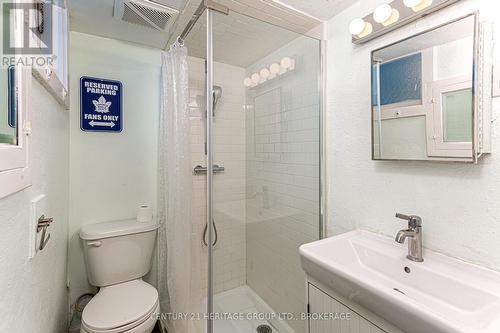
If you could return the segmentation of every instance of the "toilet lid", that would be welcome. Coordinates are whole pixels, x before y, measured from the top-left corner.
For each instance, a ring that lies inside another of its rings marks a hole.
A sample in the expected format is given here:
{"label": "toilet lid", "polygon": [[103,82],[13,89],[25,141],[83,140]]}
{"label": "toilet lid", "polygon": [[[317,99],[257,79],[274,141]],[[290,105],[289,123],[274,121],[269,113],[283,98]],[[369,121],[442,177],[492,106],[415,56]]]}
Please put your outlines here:
{"label": "toilet lid", "polygon": [[156,289],[152,286],[141,280],[133,280],[123,283],[101,288],[84,309],[82,316],[82,320],[85,326],[95,331],[105,331],[127,325],[134,322],[141,322],[155,311],[158,301],[158,294]]}

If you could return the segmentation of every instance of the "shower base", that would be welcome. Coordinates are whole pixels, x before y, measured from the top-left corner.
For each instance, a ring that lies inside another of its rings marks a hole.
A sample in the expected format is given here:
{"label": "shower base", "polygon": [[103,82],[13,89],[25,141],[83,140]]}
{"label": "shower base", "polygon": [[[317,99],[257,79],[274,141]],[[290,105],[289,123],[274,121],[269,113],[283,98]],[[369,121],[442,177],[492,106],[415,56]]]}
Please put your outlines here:
{"label": "shower base", "polygon": [[[269,315],[262,319],[262,314],[270,314],[274,312],[270,306],[249,287],[245,285],[226,291],[214,295],[214,312],[221,314],[231,314],[232,318],[220,319],[214,320],[214,332],[219,333],[257,333],[257,328],[261,325],[269,325],[272,329],[272,333],[295,333],[291,327],[285,321],[278,318],[272,318]],[[243,316],[243,319],[235,318],[235,315]],[[265,319],[271,318],[269,321]]]}

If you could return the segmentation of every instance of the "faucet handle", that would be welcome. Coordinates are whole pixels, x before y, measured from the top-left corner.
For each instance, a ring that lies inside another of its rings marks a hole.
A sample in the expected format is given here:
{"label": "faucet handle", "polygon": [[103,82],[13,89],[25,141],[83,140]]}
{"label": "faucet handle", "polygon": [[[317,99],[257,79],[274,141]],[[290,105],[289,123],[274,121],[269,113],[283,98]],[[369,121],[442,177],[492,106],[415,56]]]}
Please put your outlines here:
{"label": "faucet handle", "polygon": [[395,217],[408,221],[408,224],[409,228],[416,228],[421,226],[422,222],[422,218],[418,216],[414,215],[407,215],[399,213],[396,213]]}

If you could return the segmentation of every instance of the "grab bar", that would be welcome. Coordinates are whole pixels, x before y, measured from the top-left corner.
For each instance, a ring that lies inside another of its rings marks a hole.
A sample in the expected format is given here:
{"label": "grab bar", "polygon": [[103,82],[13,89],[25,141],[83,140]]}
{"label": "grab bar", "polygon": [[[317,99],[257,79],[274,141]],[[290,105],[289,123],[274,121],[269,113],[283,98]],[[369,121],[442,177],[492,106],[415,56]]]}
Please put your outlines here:
{"label": "grab bar", "polygon": [[[203,167],[200,165],[198,165],[194,167],[193,174],[195,175],[206,174],[207,172],[207,167]],[[225,168],[216,164],[214,164],[213,167],[213,172],[216,173],[224,172],[225,170]]]}

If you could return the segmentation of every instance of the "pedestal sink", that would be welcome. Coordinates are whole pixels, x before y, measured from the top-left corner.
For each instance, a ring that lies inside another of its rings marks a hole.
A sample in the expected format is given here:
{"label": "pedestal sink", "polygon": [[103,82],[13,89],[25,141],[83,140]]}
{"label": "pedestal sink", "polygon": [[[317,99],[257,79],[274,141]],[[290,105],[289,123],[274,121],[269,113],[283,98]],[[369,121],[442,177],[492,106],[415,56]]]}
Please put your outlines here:
{"label": "pedestal sink", "polygon": [[407,247],[396,243],[393,239],[369,232],[358,230],[300,246],[301,264],[306,273],[341,295],[383,318],[405,332],[412,333],[500,333],[500,273],[489,270],[430,251],[424,251],[424,262],[420,263],[406,259]]}

